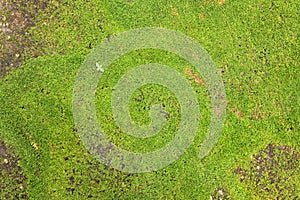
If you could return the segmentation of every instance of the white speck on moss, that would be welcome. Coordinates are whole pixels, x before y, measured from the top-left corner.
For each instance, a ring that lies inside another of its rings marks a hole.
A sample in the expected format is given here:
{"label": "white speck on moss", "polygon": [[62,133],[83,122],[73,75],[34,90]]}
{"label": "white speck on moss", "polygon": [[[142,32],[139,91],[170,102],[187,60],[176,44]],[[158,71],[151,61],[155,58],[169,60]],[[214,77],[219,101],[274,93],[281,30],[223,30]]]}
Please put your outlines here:
{"label": "white speck on moss", "polygon": [[102,64],[100,65],[97,61],[96,64],[96,70],[102,73],[104,72],[104,69],[102,68]]}

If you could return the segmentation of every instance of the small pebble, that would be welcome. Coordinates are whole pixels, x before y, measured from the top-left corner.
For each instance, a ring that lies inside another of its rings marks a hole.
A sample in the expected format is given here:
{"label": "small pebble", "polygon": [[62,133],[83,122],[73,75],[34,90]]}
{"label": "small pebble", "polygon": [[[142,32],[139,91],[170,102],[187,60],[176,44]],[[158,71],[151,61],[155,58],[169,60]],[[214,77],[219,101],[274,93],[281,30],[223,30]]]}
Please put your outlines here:
{"label": "small pebble", "polygon": [[224,194],[222,190],[218,190],[218,194],[221,196],[224,196]]}

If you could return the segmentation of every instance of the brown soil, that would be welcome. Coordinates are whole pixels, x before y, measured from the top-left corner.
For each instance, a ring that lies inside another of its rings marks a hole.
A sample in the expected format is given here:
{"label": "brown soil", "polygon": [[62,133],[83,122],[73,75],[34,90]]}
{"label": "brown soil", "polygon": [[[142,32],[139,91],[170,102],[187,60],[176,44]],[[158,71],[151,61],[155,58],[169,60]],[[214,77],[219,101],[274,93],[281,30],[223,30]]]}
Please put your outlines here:
{"label": "brown soil", "polygon": [[291,147],[290,146],[282,145],[269,144],[266,148],[262,150],[252,157],[249,168],[245,169],[238,167],[235,171],[236,174],[240,175],[240,181],[252,186],[256,192],[258,197],[262,199],[295,199],[299,198],[299,188],[296,187],[299,181],[300,153]]}
{"label": "brown soil", "polygon": [[24,60],[29,57],[34,57],[38,56],[38,52],[34,49],[37,44],[33,41],[32,42],[28,29],[34,26],[34,21],[38,13],[43,10],[47,8],[47,0],[0,0],[0,54],[0,78],[6,75],[11,69],[19,67]]}
{"label": "brown soil", "polygon": [[202,86],[206,86],[205,82],[195,73],[190,70],[189,68],[186,68],[184,71],[185,74],[190,76],[192,77],[192,81],[193,80],[197,83]]}
{"label": "brown soil", "polygon": [[14,153],[12,149],[6,146],[4,142],[0,140],[0,198],[3,199],[29,199],[26,192],[27,184],[27,179],[25,175],[23,173],[22,169],[18,164],[19,160],[18,156]]}

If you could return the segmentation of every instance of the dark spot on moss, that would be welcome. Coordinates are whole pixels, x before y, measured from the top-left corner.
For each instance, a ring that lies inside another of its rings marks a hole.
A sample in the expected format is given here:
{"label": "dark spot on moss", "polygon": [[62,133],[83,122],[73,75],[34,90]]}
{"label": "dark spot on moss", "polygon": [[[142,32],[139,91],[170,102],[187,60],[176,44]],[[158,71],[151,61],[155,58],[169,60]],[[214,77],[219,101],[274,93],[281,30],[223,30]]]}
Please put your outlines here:
{"label": "dark spot on moss", "polygon": [[66,188],[66,191],[71,193],[72,195],[74,193],[75,189],[76,188]]}
{"label": "dark spot on moss", "polygon": [[76,181],[75,180],[74,176],[72,176],[68,179],[70,180],[70,184],[72,184]]}

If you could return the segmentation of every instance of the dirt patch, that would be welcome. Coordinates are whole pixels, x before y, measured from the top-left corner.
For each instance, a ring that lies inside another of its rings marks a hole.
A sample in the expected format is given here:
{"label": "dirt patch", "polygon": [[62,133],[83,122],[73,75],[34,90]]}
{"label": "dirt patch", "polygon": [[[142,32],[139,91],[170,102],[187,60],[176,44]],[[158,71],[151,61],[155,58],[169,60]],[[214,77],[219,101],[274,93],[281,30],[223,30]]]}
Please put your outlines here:
{"label": "dirt patch", "polygon": [[193,78],[190,79],[193,80],[200,85],[205,87],[206,85],[204,81],[199,77],[201,76],[199,76],[195,73],[190,70],[192,69],[186,68],[184,71],[185,74]]}
{"label": "dirt patch", "polygon": [[252,157],[250,164],[249,169],[243,169],[239,166],[235,171],[236,174],[240,175],[240,181],[252,186],[256,192],[258,197],[262,199],[298,199],[299,190],[298,185],[299,181],[300,153],[296,151],[297,150],[289,146],[283,145],[276,146],[275,144],[269,144],[266,148],[262,150]]}
{"label": "dirt patch", "polygon": [[4,77],[11,69],[19,67],[24,60],[29,57],[36,57],[40,54],[34,49],[37,44],[33,41],[31,41],[31,37],[28,32],[29,28],[35,26],[34,21],[39,12],[40,12],[47,8],[48,4],[46,0],[0,0],[0,46],[1,44],[0,53],[0,78]]}
{"label": "dirt patch", "polygon": [[6,145],[1,139],[0,141],[0,199],[29,199],[26,191],[27,185],[27,179],[25,175],[23,173],[22,168],[18,165],[19,159],[18,157],[10,147],[6,146]]}

